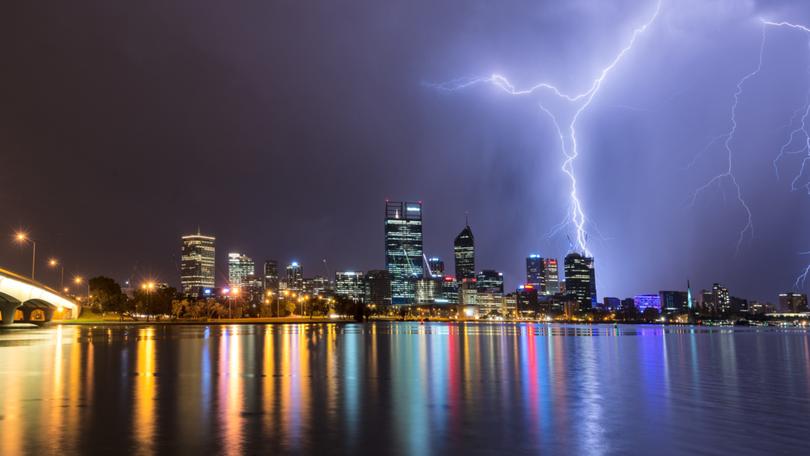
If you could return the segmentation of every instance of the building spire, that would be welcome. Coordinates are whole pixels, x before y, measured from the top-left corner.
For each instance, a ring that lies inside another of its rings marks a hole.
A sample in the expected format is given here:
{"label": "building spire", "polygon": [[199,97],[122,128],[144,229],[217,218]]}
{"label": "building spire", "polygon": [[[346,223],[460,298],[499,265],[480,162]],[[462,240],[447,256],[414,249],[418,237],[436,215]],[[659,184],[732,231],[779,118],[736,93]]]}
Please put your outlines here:
{"label": "building spire", "polygon": [[469,227],[469,212],[467,211],[465,211],[465,226]]}

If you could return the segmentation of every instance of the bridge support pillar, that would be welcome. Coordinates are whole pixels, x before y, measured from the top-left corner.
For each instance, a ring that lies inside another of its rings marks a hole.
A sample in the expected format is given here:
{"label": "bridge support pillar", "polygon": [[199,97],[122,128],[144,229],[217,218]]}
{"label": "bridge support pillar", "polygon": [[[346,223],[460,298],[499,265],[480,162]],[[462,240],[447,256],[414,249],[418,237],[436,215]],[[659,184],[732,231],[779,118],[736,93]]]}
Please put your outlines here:
{"label": "bridge support pillar", "polygon": [[44,321],[46,322],[50,322],[53,318],[55,311],[54,309],[49,307],[50,308],[43,309],[44,315]]}
{"label": "bridge support pillar", "polygon": [[22,321],[26,323],[31,321],[31,319],[32,313],[34,309],[29,307],[29,308],[24,307],[21,309],[23,316],[23,317]]}
{"label": "bridge support pillar", "polygon": [[6,302],[0,302],[0,312],[2,315],[2,325],[10,325],[13,323],[15,315],[17,309],[20,305],[20,303]]}

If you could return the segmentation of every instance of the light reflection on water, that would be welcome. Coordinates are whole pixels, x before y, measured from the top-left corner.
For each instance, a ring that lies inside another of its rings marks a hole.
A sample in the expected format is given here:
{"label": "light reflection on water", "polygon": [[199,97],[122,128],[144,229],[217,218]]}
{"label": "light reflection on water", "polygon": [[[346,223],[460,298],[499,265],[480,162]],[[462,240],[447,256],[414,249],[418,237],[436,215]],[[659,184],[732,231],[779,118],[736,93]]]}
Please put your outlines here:
{"label": "light reflection on water", "polygon": [[441,454],[453,451],[484,453],[507,449],[514,453],[558,452],[571,454],[794,453],[805,451],[806,421],[810,413],[810,336],[802,330],[582,326],[519,324],[381,324],[178,326],[56,326],[44,329],[0,331],[0,454],[117,452],[145,455],[175,453],[348,453]]}

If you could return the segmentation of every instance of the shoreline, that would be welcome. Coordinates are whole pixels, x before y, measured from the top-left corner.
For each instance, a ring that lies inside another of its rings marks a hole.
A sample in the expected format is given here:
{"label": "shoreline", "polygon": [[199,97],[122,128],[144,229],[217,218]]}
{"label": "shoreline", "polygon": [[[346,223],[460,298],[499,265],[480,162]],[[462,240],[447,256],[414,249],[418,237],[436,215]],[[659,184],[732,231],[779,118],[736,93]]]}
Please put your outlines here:
{"label": "shoreline", "polygon": [[493,324],[522,324],[567,325],[592,326],[616,326],[620,325],[629,326],[647,325],[671,327],[703,327],[707,328],[718,327],[784,327],[776,324],[753,325],[672,323],[668,322],[598,322],[564,321],[504,320],[500,321],[482,320],[464,320],[442,319],[417,320],[383,319],[373,319],[362,322],[358,322],[351,319],[335,319],[320,317],[311,318],[301,317],[290,317],[274,318],[251,318],[200,320],[161,320],[155,321],[133,320],[126,321],[112,320],[77,320],[53,321],[42,324],[28,323],[18,323],[8,326],[0,326],[0,329],[45,327],[58,325],[75,326],[142,326],[151,325],[170,326],[175,325],[182,326],[205,325],[275,325],[298,324],[337,324],[394,323],[402,323]]}

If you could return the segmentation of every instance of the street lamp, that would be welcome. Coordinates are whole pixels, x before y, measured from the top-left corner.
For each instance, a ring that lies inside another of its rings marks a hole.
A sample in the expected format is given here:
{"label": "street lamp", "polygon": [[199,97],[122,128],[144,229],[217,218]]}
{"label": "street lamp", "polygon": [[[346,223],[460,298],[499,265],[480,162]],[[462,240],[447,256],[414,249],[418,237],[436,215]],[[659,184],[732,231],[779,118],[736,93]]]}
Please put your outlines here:
{"label": "street lamp", "polygon": [[35,278],[35,273],[36,251],[36,242],[28,236],[25,232],[20,231],[15,234],[15,240],[19,243],[24,243],[28,242],[32,244],[32,256],[31,279],[34,280]]}
{"label": "street lamp", "polygon": [[[80,276],[75,276],[74,278],[74,282],[77,286],[82,284],[85,280]],[[90,296],[89,281],[87,281],[86,282],[87,297],[89,301]]]}
{"label": "street lamp", "polygon": [[60,278],[60,282],[59,289],[64,288],[64,265],[60,263],[57,259],[53,258],[49,260],[49,266],[53,268],[60,267],[61,269]]}
{"label": "street lamp", "polygon": [[151,312],[151,296],[152,292],[155,288],[156,284],[152,281],[142,283],[142,289],[146,291],[147,297],[147,310],[146,308],[147,321],[149,321],[149,312]]}

